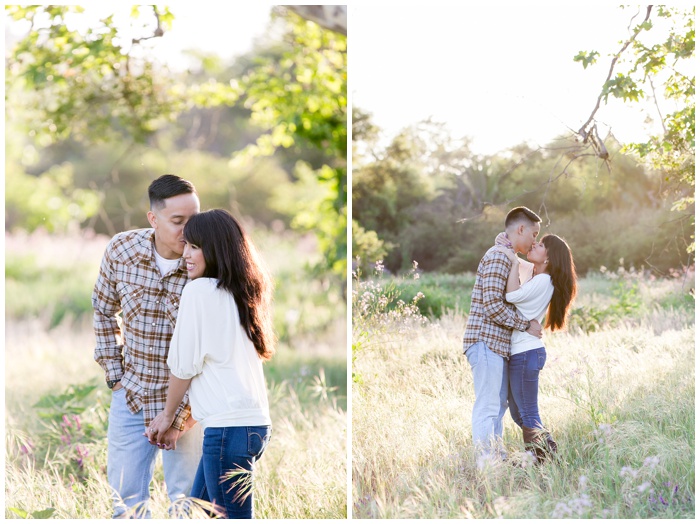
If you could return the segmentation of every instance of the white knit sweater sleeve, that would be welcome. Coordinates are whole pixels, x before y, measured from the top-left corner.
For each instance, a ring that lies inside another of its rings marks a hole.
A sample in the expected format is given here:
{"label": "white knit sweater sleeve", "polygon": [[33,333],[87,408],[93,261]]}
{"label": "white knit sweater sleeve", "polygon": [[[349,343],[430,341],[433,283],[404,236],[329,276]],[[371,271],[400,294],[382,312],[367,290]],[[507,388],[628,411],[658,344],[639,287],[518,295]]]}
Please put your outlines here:
{"label": "white knit sweater sleeve", "polygon": [[506,301],[517,306],[520,304],[537,304],[541,303],[545,304],[549,302],[551,295],[546,295],[545,292],[550,285],[550,279],[545,275],[538,275],[521,285],[520,289],[506,293]]}
{"label": "white knit sweater sleeve", "polygon": [[207,328],[204,324],[206,316],[206,301],[203,296],[206,291],[205,281],[200,282],[196,280],[186,284],[181,297],[177,320],[170,346],[167,362],[171,372],[177,377],[183,379],[189,379],[201,373],[206,355],[202,342],[201,333]]}

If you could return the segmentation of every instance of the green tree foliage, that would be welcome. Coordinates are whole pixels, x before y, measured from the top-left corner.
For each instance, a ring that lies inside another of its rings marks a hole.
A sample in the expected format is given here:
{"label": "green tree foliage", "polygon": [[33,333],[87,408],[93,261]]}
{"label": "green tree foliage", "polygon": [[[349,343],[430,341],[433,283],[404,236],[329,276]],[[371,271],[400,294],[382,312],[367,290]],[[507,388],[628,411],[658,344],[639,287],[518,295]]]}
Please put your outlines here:
{"label": "green tree foliage", "polygon": [[5,147],[5,226],[7,230],[17,229],[20,225],[25,230],[32,231],[38,228],[43,228],[50,232],[64,232],[75,229],[78,224],[95,215],[98,211],[100,203],[99,193],[90,189],[79,187],[75,182],[76,174],[74,165],[66,161],[54,163],[42,169],[42,177],[34,176],[28,172],[28,166],[36,163],[40,155],[38,150],[30,144],[25,143],[23,134],[18,129],[10,115],[14,113],[14,109],[9,109],[6,124]]}
{"label": "green tree foliage", "polygon": [[[415,260],[423,270],[459,273],[475,270],[482,255],[502,228],[506,212],[517,205],[526,205],[543,217],[542,232],[556,233],[567,239],[573,248],[578,269],[583,273],[601,266],[617,267],[622,257],[627,265],[655,268],[661,273],[687,262],[678,246],[687,246],[692,230],[680,223],[681,213],[669,209],[664,190],[666,182],[658,173],[646,170],[632,158],[621,153],[619,144],[609,144],[612,172],[583,144],[571,137],[559,137],[545,147],[533,148],[523,144],[496,155],[477,155],[471,151],[467,140],[452,140],[441,125],[433,122],[423,122],[401,132],[384,151],[377,151],[376,146],[354,145],[357,150],[375,150],[355,164],[353,175],[353,218],[359,226],[353,229],[353,243],[362,237],[364,230],[376,232],[378,240],[385,241],[385,267],[395,272],[409,269]],[[366,128],[372,129],[371,117],[362,112]]]}
{"label": "green tree foliage", "polygon": [[[160,74],[153,62],[136,58],[133,47],[139,45],[139,38],[127,43],[120,34],[112,16],[102,19],[94,26],[82,31],[70,29],[84,9],[79,6],[6,6],[7,13],[15,20],[26,20],[32,24],[25,38],[19,41],[12,51],[7,82],[18,82],[24,92],[33,94],[32,99],[35,109],[32,128],[42,146],[69,137],[94,140],[108,138],[116,131],[125,131],[138,142],[143,142],[167,121],[172,121],[182,108],[182,101],[168,85],[167,76]],[[153,7],[143,9],[152,9],[151,27],[145,27],[141,39],[159,37],[171,26],[173,17],[168,8]],[[143,12],[135,5],[131,12],[132,20],[137,20]]]}
{"label": "green tree foliage", "polygon": [[379,239],[375,231],[368,231],[361,227],[357,221],[352,220],[352,250],[354,261],[363,272],[368,272],[372,264],[378,261],[383,261],[387,254],[387,248],[391,245],[385,245],[383,241]]}
{"label": "green tree foliage", "polygon": [[326,267],[341,277],[345,277],[347,252],[346,237],[347,166],[347,67],[346,38],[280,8],[275,14],[285,25],[284,49],[278,59],[262,58],[251,71],[247,72],[236,85],[246,108],[250,109],[252,121],[266,130],[256,141],[235,155],[234,159],[242,159],[260,155],[271,155],[278,147],[288,148],[298,143],[311,145],[323,152],[325,158],[321,165],[315,166],[318,181],[325,187],[323,198],[308,207],[296,217],[294,224],[303,229],[316,232],[325,257]]}
{"label": "green tree foliage", "polygon": [[99,205],[99,198],[94,192],[74,187],[72,164],[53,165],[42,177],[34,177],[23,172],[18,165],[6,165],[5,205],[6,223],[10,225],[20,223],[30,231],[40,227],[50,232],[64,232],[96,213]]}
{"label": "green tree foliage", "polygon": [[353,150],[352,152],[354,165],[361,165],[366,163],[366,157],[372,154],[373,150],[376,148],[379,137],[379,128],[372,123],[370,114],[357,107],[353,106],[352,111],[352,134],[353,140],[352,144]]}
{"label": "green tree foliage", "polygon": [[[83,181],[104,200],[98,215],[106,230],[119,229],[119,205],[127,226],[134,226],[129,216],[139,211],[148,177],[173,170],[173,149],[202,149],[233,160],[229,163],[204,155],[184,155],[193,171],[183,174],[194,181],[201,193],[212,192],[206,206],[219,202],[215,191],[224,189],[229,208],[245,208],[265,223],[282,217],[301,229],[315,231],[324,257],[318,267],[345,276],[346,252],[345,215],[347,194],[346,149],[346,38],[303,19],[281,7],[275,9],[269,32],[277,36],[261,41],[253,51],[229,67],[212,56],[199,56],[202,68],[192,74],[175,75],[142,50],[148,40],[162,36],[177,20],[167,7],[143,6],[131,8],[131,33],[116,24],[114,15],[88,24],[87,29],[76,29],[83,10],[76,6],[9,6],[6,12],[16,21],[30,22],[28,34],[15,45],[7,60],[6,103],[17,110],[15,124],[42,149],[38,165],[27,166],[27,175],[43,177],[48,163],[67,155],[73,158],[76,185]],[[290,207],[260,213],[254,206],[266,206],[285,183],[272,164],[281,162],[288,172],[287,180],[308,187],[307,180],[296,179],[296,163],[302,158],[324,188],[322,197],[290,220],[285,217]],[[99,163],[102,169],[84,177],[81,173],[81,158],[100,141],[118,151],[108,155],[114,164]],[[161,152],[162,162],[156,159],[150,148]],[[146,164],[160,167],[152,171],[143,169]],[[263,158],[274,154],[274,163]]]}
{"label": "green tree foliage", "polygon": [[[432,193],[431,181],[426,175],[419,155],[425,144],[417,135],[408,130],[395,138],[389,146],[385,155],[376,161],[354,170],[353,175],[353,218],[366,230],[381,232],[382,239],[394,245],[387,262],[387,267],[394,270],[404,266],[411,267],[410,255],[405,251],[409,246],[399,242],[404,227],[411,222],[411,214],[420,203],[426,201]],[[401,259],[402,250],[407,256]]]}
{"label": "green tree foliage", "polygon": [[[653,100],[662,120],[662,133],[652,136],[645,142],[626,144],[623,151],[632,154],[663,174],[667,182],[666,191],[674,198],[673,208],[682,211],[694,206],[695,166],[695,33],[694,29],[695,7],[681,8],[648,5],[644,10],[646,17],[632,28],[632,34],[623,44],[621,49],[612,59],[608,77],[604,83],[594,111],[580,133],[585,134],[586,128],[594,124],[594,118],[602,100],[606,102],[610,96],[628,101]],[[584,68],[597,60],[600,55],[597,51],[581,51],[573,60],[581,62]],[[688,246],[688,252],[694,252],[694,242]],[[686,215],[694,222],[694,212]],[[662,111],[661,106],[671,108]],[[631,21],[639,19],[636,14]]]}

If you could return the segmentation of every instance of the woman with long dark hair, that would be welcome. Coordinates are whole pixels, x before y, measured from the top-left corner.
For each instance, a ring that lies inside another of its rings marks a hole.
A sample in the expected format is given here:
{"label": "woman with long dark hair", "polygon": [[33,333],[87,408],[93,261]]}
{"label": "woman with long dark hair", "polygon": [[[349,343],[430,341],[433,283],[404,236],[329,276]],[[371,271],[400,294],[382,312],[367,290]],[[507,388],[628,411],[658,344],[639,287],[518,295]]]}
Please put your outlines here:
{"label": "woman with long dark hair", "polygon": [[[532,264],[532,276],[520,285],[520,259],[512,249],[498,248],[508,255],[512,263],[506,287],[506,301],[515,305],[524,318],[538,319],[546,329],[553,331],[565,328],[569,309],[577,291],[576,272],[571,250],[565,241],[556,235],[549,234],[542,237],[541,241],[533,244],[526,257]],[[557,443],[545,428],[540,417],[538,403],[538,387],[539,375],[546,361],[546,352],[541,339],[513,329],[511,340],[511,352],[508,366],[509,386],[509,407],[513,420],[523,429],[523,437],[526,447],[535,453],[536,458],[539,463],[549,454],[557,452]]]}
{"label": "woman with long dark hair", "polygon": [[184,288],[167,361],[171,373],[165,409],[150,424],[147,435],[151,441],[167,446],[163,439],[174,418],[177,408],[188,389],[193,418],[204,427],[203,453],[190,496],[213,503],[225,518],[253,518],[252,474],[255,462],[261,457],[270,439],[271,423],[262,363],[274,354],[274,339],[270,314],[271,285],[269,276],[250,241],[238,222],[226,210],[216,209],[194,215],[187,223],[183,233],[185,240],[184,256],[190,281]]}

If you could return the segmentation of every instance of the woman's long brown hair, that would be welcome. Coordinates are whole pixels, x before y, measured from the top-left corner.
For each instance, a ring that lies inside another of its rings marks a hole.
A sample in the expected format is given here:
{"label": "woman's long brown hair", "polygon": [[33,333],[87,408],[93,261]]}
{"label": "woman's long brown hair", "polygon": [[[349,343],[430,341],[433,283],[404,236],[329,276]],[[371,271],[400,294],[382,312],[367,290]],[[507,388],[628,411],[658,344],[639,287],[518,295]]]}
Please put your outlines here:
{"label": "woman's long brown hair", "polygon": [[261,359],[269,360],[274,353],[274,336],[270,311],[272,292],[271,278],[255,248],[236,219],[224,209],[214,209],[193,215],[185,225],[183,233],[186,241],[199,247],[202,251],[206,266],[203,277],[218,279],[217,287],[222,288],[232,294],[238,308],[241,325],[253,343]]}
{"label": "woman's long brown hair", "polygon": [[549,306],[544,326],[552,331],[566,328],[567,317],[571,304],[577,293],[577,279],[574,261],[568,244],[555,234],[547,234],[541,240],[546,248],[548,261],[547,271],[551,278],[554,290]]}

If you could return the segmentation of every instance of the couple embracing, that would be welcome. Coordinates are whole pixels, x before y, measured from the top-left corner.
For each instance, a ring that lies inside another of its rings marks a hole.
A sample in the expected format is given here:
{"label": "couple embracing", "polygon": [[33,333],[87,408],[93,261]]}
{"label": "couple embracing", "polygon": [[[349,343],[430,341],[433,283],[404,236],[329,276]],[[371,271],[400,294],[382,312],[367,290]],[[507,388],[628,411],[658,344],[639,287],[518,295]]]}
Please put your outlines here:
{"label": "couple embracing", "polygon": [[228,212],[219,208],[199,213],[199,199],[192,183],[170,173],[153,181],[148,190],[150,206],[147,216],[151,227],[116,234],[107,246],[92,297],[96,339],[95,359],[104,369],[107,386],[112,392],[108,430],[107,475],[113,498],[114,518],[149,517],[149,489],[158,452],[162,450],[163,471],[173,514],[177,501],[190,497],[204,502],[218,515],[227,518],[253,518],[252,471],[270,439],[271,425],[262,361],[270,359],[275,349],[270,312],[271,284],[268,273],[239,222]]}
{"label": "couple embracing", "polygon": [[[570,248],[562,238],[552,234],[545,235],[538,243],[541,218],[527,207],[515,207],[506,215],[505,230],[496,237],[494,244],[481,259],[472,295],[468,321],[463,340],[463,349],[472,370],[476,398],[472,412],[472,435],[478,467],[491,460],[506,460],[506,453],[502,443],[503,417],[508,408],[515,423],[522,429],[525,448],[533,453],[538,463],[557,452],[557,444],[542,422],[538,406],[538,378],[546,360],[546,353],[542,339],[543,329],[557,330],[565,327],[569,308],[576,294],[576,272]],[[519,259],[518,253],[526,255],[527,261]]]}

